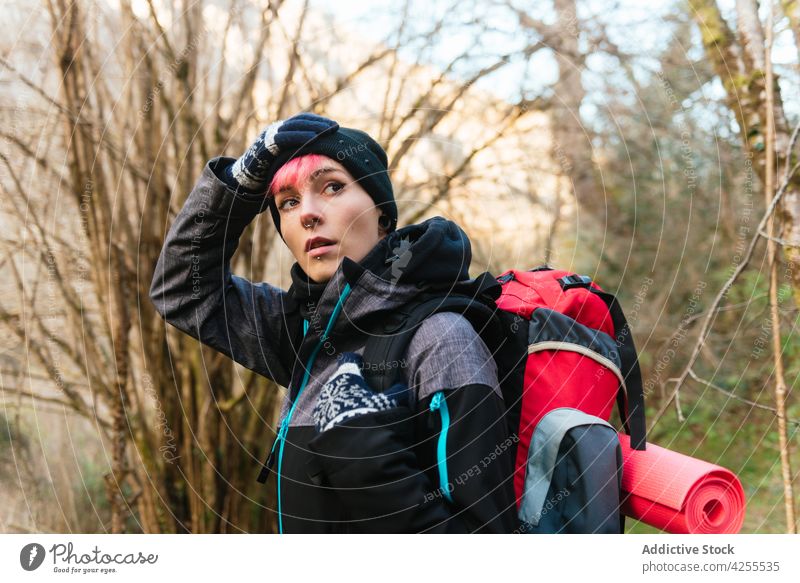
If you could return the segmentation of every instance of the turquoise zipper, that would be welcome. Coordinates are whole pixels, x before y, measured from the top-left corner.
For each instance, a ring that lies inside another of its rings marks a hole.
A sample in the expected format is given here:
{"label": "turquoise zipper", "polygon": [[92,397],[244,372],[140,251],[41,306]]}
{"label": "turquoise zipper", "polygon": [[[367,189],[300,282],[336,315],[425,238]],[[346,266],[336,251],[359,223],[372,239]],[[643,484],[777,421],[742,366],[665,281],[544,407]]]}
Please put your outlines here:
{"label": "turquoise zipper", "polygon": [[[286,417],[281,424],[277,437],[272,449],[273,452],[280,440],[280,447],[278,451],[277,484],[277,507],[279,523],[279,534],[283,534],[282,521],[281,498],[281,473],[282,461],[286,435],[288,431],[290,421],[298,401],[309,380],[312,367],[321,347],[328,338],[331,330],[343,306],[344,301],[349,294],[351,290],[350,284],[346,284],[332,312],[326,327],[317,344],[309,357],[305,369],[305,373],[296,397]],[[304,338],[307,333],[309,325],[308,321],[304,319]]]}
{"label": "turquoise zipper", "polygon": [[453,502],[452,496],[449,489],[447,466],[446,443],[450,422],[449,412],[443,391],[436,392],[431,400],[430,407],[431,411],[439,411],[441,419],[441,429],[438,440],[437,447],[437,463],[440,481],[440,489],[447,500]]}

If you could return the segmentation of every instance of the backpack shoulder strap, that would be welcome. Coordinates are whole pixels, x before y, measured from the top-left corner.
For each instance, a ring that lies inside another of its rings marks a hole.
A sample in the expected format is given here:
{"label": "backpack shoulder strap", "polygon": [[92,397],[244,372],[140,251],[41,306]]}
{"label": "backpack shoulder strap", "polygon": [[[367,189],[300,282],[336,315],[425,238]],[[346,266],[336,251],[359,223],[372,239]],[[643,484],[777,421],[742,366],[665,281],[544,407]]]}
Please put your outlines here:
{"label": "backpack shoulder strap", "polygon": [[646,427],[643,384],[637,353],[630,328],[620,305],[614,295],[594,288],[590,288],[592,292],[599,296],[606,303],[613,323],[616,336],[615,341],[619,347],[622,372],[627,390],[627,403],[622,390],[618,396],[618,406],[623,424],[630,438],[631,447],[636,450],[646,450]]}
{"label": "backpack shoulder strap", "polygon": [[382,326],[377,326],[371,333],[371,337],[366,344],[363,357],[364,363],[362,373],[370,387],[379,392],[383,392],[400,380],[400,363],[404,357],[413,336],[422,322],[434,314],[444,312],[453,312],[465,315],[482,339],[500,339],[502,333],[500,321],[496,317],[497,307],[492,308],[483,301],[467,296],[453,294],[443,295],[434,292],[424,294],[418,300],[391,314],[385,318]]}

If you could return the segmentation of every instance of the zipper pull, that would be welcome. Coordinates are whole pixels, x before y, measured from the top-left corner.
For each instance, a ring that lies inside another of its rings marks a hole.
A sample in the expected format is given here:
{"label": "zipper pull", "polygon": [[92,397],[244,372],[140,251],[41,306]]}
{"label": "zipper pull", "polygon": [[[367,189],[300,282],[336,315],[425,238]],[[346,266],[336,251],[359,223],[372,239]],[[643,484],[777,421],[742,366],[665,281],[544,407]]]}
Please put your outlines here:
{"label": "zipper pull", "polygon": [[[443,396],[442,391],[435,393],[430,402],[429,409],[431,412],[435,412],[441,407],[441,403]],[[430,414],[427,418],[426,426],[429,431],[433,431],[435,427],[434,416]]]}
{"label": "zipper pull", "polygon": [[439,392],[435,393],[432,399],[429,407],[430,411],[436,411],[441,407],[441,403],[443,398],[443,392]]}
{"label": "zipper pull", "polygon": [[430,411],[439,411],[441,418],[441,427],[437,443],[437,464],[439,472],[440,490],[446,499],[452,503],[452,484],[449,483],[447,477],[446,440],[449,427],[449,413],[445,399],[444,391],[440,390],[433,397],[430,404]]}
{"label": "zipper pull", "polygon": [[[275,448],[273,447],[267,459],[266,466],[270,470],[274,464],[275,456]],[[277,439],[276,442],[277,444]]]}
{"label": "zipper pull", "polygon": [[267,482],[272,467],[274,463],[274,457],[275,447],[279,440],[276,436],[271,449],[266,461],[262,465],[262,467],[257,478],[257,482],[264,484]]}
{"label": "zipper pull", "polygon": [[280,440],[284,438],[285,435],[286,419],[281,425],[274,441],[267,459],[264,463],[257,479],[258,483],[266,483],[275,460],[275,450]]}
{"label": "zipper pull", "polygon": [[277,445],[282,438],[283,440],[284,428],[284,423],[282,423],[278,433],[273,443],[266,465],[268,469],[271,469],[274,463],[275,457],[275,452]]}
{"label": "zipper pull", "polygon": [[279,440],[284,439],[288,429],[288,415],[282,422],[280,426],[278,434],[276,438],[276,442]]}

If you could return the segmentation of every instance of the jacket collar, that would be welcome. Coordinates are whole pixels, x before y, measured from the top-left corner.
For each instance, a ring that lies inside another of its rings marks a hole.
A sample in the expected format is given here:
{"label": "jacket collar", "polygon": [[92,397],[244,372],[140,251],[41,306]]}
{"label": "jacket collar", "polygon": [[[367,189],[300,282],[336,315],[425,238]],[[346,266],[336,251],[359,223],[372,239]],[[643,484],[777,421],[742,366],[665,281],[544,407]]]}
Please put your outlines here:
{"label": "jacket collar", "polygon": [[466,233],[455,223],[440,217],[434,217],[421,223],[396,230],[385,237],[359,262],[344,258],[328,282],[320,284],[312,282],[296,262],[291,268],[293,282],[288,294],[303,318],[310,321],[310,330],[321,334],[346,285],[350,285],[351,291],[332,330],[332,334],[341,334],[358,327],[359,323],[377,312],[390,311],[406,304],[424,289],[434,288],[446,292],[455,290],[470,280],[468,271],[471,260],[471,246]]}

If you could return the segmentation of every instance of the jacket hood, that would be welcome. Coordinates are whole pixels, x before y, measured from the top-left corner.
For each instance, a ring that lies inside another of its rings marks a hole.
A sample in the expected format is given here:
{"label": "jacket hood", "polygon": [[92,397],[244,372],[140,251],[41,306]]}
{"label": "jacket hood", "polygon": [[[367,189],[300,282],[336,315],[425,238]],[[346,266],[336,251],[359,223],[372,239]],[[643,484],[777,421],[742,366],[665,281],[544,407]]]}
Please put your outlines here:
{"label": "jacket hood", "polygon": [[376,275],[395,285],[402,283],[412,283],[420,287],[427,286],[447,288],[461,281],[469,279],[469,268],[471,261],[471,244],[466,234],[456,223],[437,216],[418,224],[408,226],[389,234],[377,244],[359,264]]}

